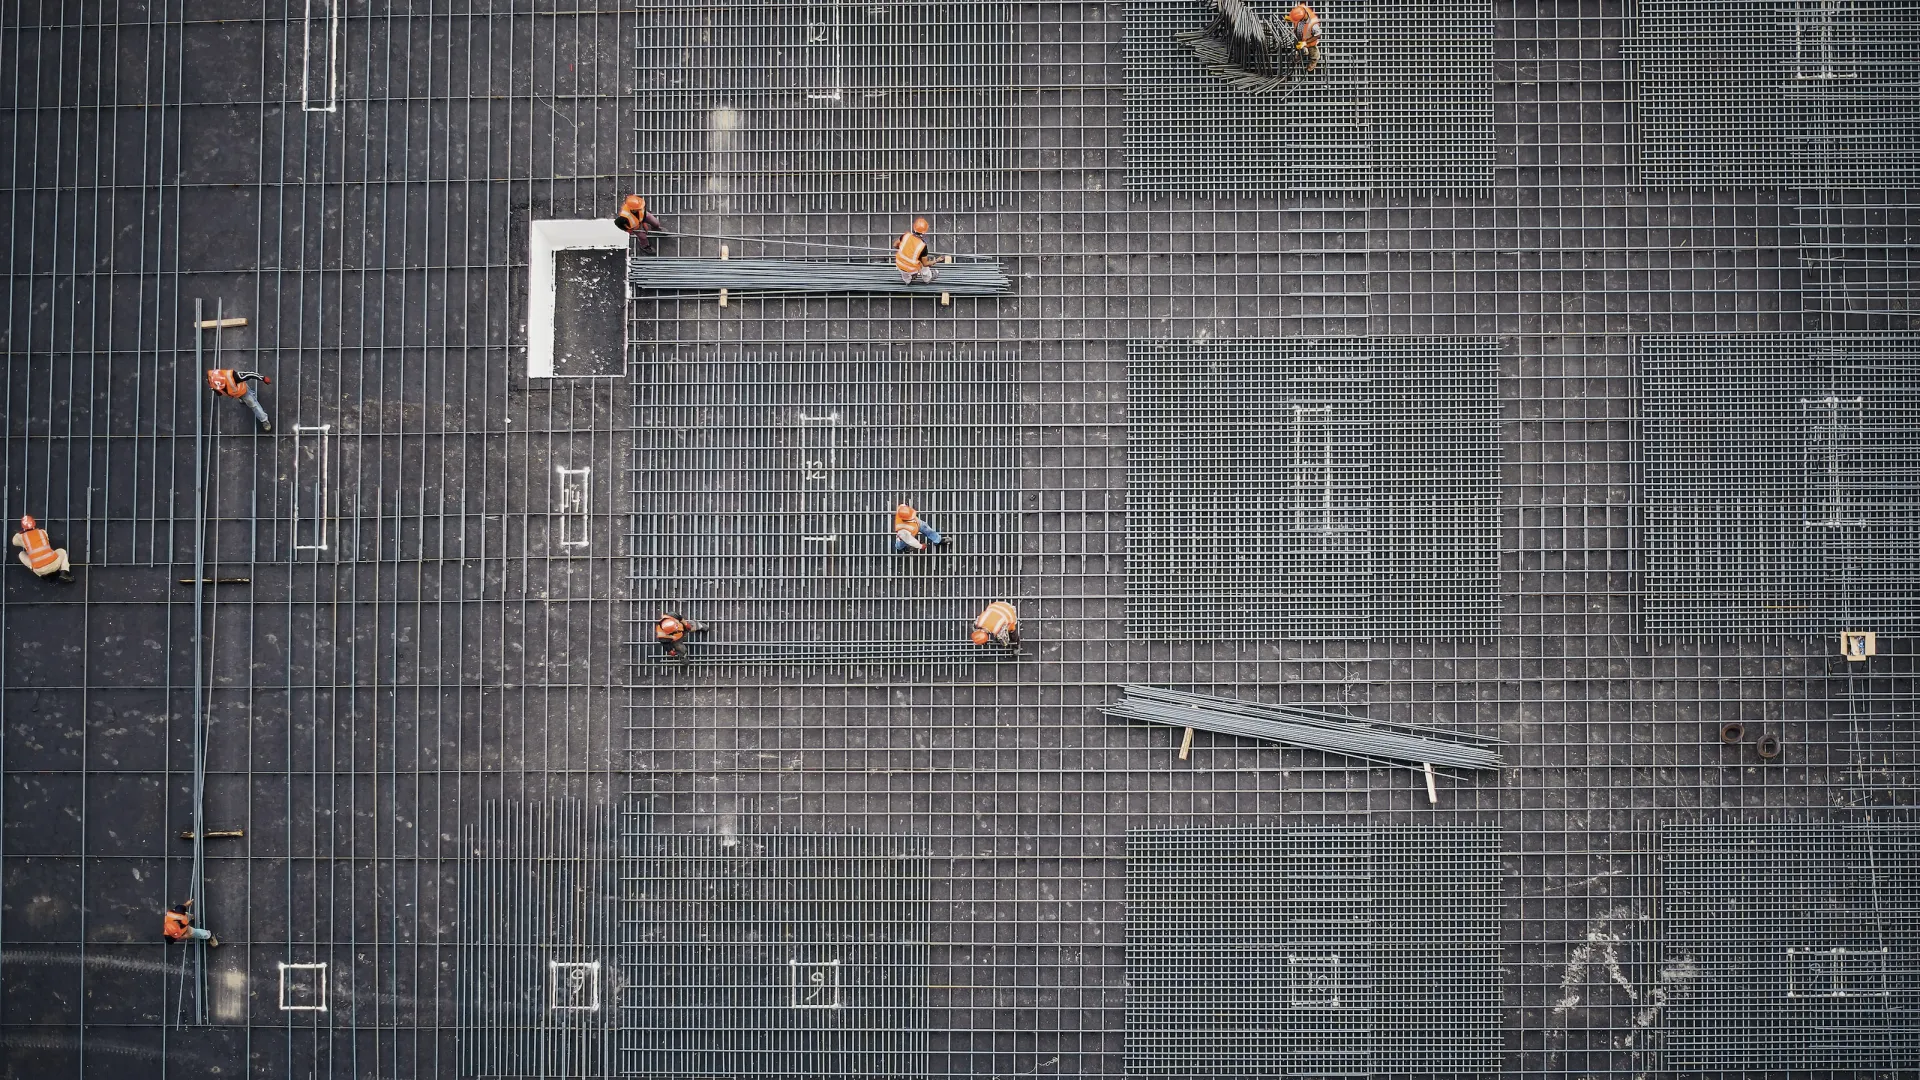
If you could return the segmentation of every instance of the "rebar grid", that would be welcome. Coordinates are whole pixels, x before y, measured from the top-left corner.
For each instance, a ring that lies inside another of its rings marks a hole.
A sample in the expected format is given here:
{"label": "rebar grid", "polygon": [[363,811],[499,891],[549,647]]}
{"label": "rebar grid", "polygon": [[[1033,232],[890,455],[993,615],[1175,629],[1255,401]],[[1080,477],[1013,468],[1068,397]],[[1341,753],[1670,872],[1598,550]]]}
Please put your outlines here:
{"label": "rebar grid", "polygon": [[[1827,636],[1648,642],[1639,613],[1636,335],[1821,329],[1802,207],[1841,207],[1839,241],[1912,214],[1911,191],[1635,188],[1629,6],[1612,0],[1505,1],[1492,9],[1493,178],[1474,193],[1128,199],[1123,12],[1106,3],[1010,6],[1009,164],[997,196],[779,195],[655,188],[633,113],[635,15],[550,1],[344,6],[336,112],[299,111],[303,4],[88,2],[0,11],[11,222],[4,433],[9,507],[39,510],[81,566],[70,592],[13,572],[0,584],[4,861],[0,869],[0,1059],[21,1075],[433,1076],[459,1072],[462,836],[485,802],[648,793],[662,835],[849,833],[927,838],[930,876],[955,892],[931,933],[961,969],[929,977],[930,1026],[953,1046],[925,1074],[1115,1076],[1125,1073],[1125,833],[1136,828],[1497,823],[1504,836],[1502,1067],[1517,1076],[1636,1076],[1659,1065],[1656,826],[1686,820],[1894,819],[1913,807],[1911,642],[1883,636],[1873,659],[1848,665]],[[983,670],[702,668],[628,692],[627,550],[611,548],[629,524],[627,386],[523,380],[520,278],[526,216],[601,217],[634,189],[653,194],[685,253],[879,257],[915,212],[934,217],[936,249],[1004,258],[1015,290],[989,304],[854,300],[642,303],[631,314],[637,342],[693,349],[892,351],[902,341],[1020,358],[1003,385],[1038,417],[1020,443],[1024,551],[1014,583],[1031,596],[1029,660]],[[1500,623],[1488,637],[1212,642],[1125,636],[1126,342],[1329,337],[1500,337]],[[208,922],[224,936],[209,982],[214,1031],[172,1032],[179,958],[152,941],[158,903],[184,879],[189,597],[170,563],[190,540],[191,344],[179,326],[196,295],[253,318],[225,340],[236,362],[269,370],[278,436],[259,441],[222,409],[210,493],[222,541],[211,571],[253,581],[213,589],[209,825],[244,824],[249,839],[209,844]],[[1175,734],[1097,715],[1129,679],[1500,734],[1514,749],[1499,777],[1443,779],[1433,808],[1416,773],[1353,768],[1200,734],[1183,762]],[[335,492],[362,544],[347,563],[298,564],[255,534],[298,536],[291,426],[331,424],[368,464]],[[593,549],[584,560],[547,549],[574,470],[591,457]],[[276,964],[330,963],[330,1013],[279,1011]],[[1780,735],[1781,757],[1758,758],[1754,732]]]}
{"label": "rebar grid", "polygon": [[1498,614],[1498,344],[1468,339],[1374,339],[1366,341],[1131,342],[1128,372],[1127,631],[1136,636],[1197,638],[1324,635],[1471,634],[1493,630]]}
{"label": "rebar grid", "polygon": [[[1492,3],[1383,3],[1355,0],[1317,6],[1324,25],[1319,70],[1294,76],[1280,93],[1250,93],[1213,73],[1177,35],[1204,29],[1216,14],[1204,0],[1129,0],[1126,19],[1127,187],[1140,194],[1268,195],[1289,192],[1331,192],[1403,189],[1464,193],[1485,190],[1494,177]],[[1281,19],[1293,5],[1275,2],[1252,7],[1267,19]]]}
{"label": "rebar grid", "polygon": [[1440,1076],[1497,1075],[1500,1070],[1499,831],[1495,828],[1417,826],[1139,830],[1127,836],[1127,1073],[1148,1076],[1347,1075]]}
{"label": "rebar grid", "polygon": [[1914,633],[1920,594],[1920,503],[1913,495],[1920,468],[1920,339],[1911,334],[1825,333],[1643,338],[1641,363],[1645,504],[1642,534],[1648,630],[1655,633],[1834,633],[1868,624],[1900,638]]}
{"label": "rebar grid", "polygon": [[1661,830],[1662,919],[1661,946],[1665,988],[1664,1062],[1679,1070],[1895,1070],[1909,1068],[1920,1054],[1920,832],[1914,825],[1755,824],[1669,825]]}
{"label": "rebar grid", "polygon": [[1629,59],[1637,90],[1640,176],[1648,185],[1681,187],[1750,185],[1819,188],[1899,188],[1920,181],[1920,7],[1911,0],[1829,0],[1761,8],[1736,0],[1640,0],[1630,29],[1621,42],[1621,54]]}

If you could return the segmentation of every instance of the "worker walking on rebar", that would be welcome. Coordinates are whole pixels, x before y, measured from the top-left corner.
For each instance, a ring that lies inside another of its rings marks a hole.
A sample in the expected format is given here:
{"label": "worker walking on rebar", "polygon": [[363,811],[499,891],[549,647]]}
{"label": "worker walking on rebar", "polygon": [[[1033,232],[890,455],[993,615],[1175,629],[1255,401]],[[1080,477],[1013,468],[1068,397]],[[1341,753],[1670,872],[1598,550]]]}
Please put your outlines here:
{"label": "worker walking on rebar", "polygon": [[977,645],[986,645],[991,641],[1010,649],[1017,648],[1020,641],[1015,606],[1008,601],[996,601],[991,603],[977,616],[971,635],[972,642]]}
{"label": "worker walking on rebar", "polygon": [[639,253],[652,254],[655,247],[649,231],[665,233],[664,227],[659,218],[647,209],[647,202],[644,197],[634,194],[626,197],[614,219],[614,224],[630,235],[637,235]]}
{"label": "worker walking on rebar", "polygon": [[1309,75],[1316,71],[1319,63],[1319,41],[1321,29],[1320,19],[1314,9],[1306,3],[1297,3],[1286,16],[1287,21],[1293,24],[1295,35],[1295,48],[1304,53],[1308,61],[1306,71]]}
{"label": "worker walking on rebar", "polygon": [[670,660],[684,659],[683,644],[688,635],[706,633],[709,627],[673,612],[662,615],[656,623],[655,630],[656,641],[662,651],[664,658]]}
{"label": "worker walking on rebar", "polygon": [[208,369],[206,373],[208,385],[212,391],[243,400],[252,412],[262,433],[270,433],[272,429],[268,416],[252,385],[254,379],[266,384],[271,384],[271,379],[257,372],[228,369]]}
{"label": "worker walking on rebar", "polygon": [[12,538],[13,545],[23,549],[18,556],[19,561],[38,576],[56,575],[61,582],[73,581],[67,550],[52,547],[47,531],[41,528],[31,515],[23,515],[19,521],[20,529]]}
{"label": "worker walking on rebar", "polygon": [[929,284],[937,280],[938,272],[932,268],[937,263],[951,263],[952,256],[940,256],[931,251],[925,238],[930,231],[930,222],[925,217],[917,217],[909,230],[894,241],[893,249],[896,268],[901,272],[904,284]]}
{"label": "worker walking on rebar", "polygon": [[916,509],[909,504],[901,503],[895,508],[893,518],[893,552],[898,553],[913,551],[928,553],[948,542],[937,529],[920,518]]}
{"label": "worker walking on rebar", "polygon": [[192,925],[193,917],[190,912],[194,900],[188,899],[172,907],[165,913],[163,921],[163,935],[170,940],[184,942],[191,940],[205,940],[210,947],[218,947],[220,943],[217,937],[209,930]]}

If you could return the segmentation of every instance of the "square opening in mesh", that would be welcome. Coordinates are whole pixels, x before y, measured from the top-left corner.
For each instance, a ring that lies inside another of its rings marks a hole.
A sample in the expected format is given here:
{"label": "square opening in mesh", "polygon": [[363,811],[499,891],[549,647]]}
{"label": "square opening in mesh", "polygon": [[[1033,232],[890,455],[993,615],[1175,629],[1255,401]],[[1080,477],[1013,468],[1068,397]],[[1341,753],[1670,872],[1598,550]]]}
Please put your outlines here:
{"label": "square opening in mesh", "polygon": [[556,1011],[573,1011],[594,1012],[600,1009],[600,964],[596,962],[562,962],[550,961],[548,965],[549,975],[549,1009]]}
{"label": "square opening in mesh", "polygon": [[1341,958],[1336,954],[1307,956],[1288,956],[1289,1006],[1299,1009],[1338,1009],[1341,1004]]}
{"label": "square opening in mesh", "polygon": [[327,963],[278,964],[279,984],[278,1002],[281,1011],[327,1011]]}
{"label": "square opening in mesh", "polygon": [[1884,947],[1857,947],[1799,948],[1788,947],[1789,998],[1883,998],[1888,996],[1887,971],[1888,950]]}
{"label": "square opening in mesh", "polygon": [[798,1009],[836,1009],[842,1007],[840,960],[803,962],[790,959],[790,1007]]}

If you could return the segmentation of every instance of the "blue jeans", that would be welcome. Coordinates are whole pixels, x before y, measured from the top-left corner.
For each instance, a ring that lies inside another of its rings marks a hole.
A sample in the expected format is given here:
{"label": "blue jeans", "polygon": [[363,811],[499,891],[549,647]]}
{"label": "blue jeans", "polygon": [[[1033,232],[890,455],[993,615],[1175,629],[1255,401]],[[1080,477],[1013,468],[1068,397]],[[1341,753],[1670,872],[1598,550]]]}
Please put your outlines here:
{"label": "blue jeans", "polygon": [[[940,533],[929,524],[922,520],[919,537],[925,545],[936,546],[942,542]],[[913,550],[908,544],[903,541],[896,535],[893,541],[893,552],[898,553]]]}

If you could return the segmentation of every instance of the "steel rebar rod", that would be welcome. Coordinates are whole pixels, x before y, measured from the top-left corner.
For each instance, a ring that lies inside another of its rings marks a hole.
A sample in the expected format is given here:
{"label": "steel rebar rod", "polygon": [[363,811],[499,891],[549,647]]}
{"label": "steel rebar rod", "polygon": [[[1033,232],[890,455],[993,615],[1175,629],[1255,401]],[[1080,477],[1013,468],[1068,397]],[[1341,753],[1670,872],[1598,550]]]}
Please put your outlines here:
{"label": "steel rebar rod", "polygon": [[892,262],[756,259],[678,258],[644,257],[629,260],[628,279],[630,290],[673,292],[729,290],[759,292],[904,293],[908,294],[997,295],[1009,292],[1010,284],[1000,263],[992,260],[958,261],[937,267],[938,279],[928,284],[906,284]]}
{"label": "steel rebar rod", "polygon": [[1343,724],[1332,714],[1164,691],[1154,687],[1124,686],[1122,700],[1102,710],[1111,715],[1180,727],[1190,727],[1378,761],[1478,769],[1499,767],[1500,759],[1490,746],[1440,740],[1383,730],[1354,717]]}

